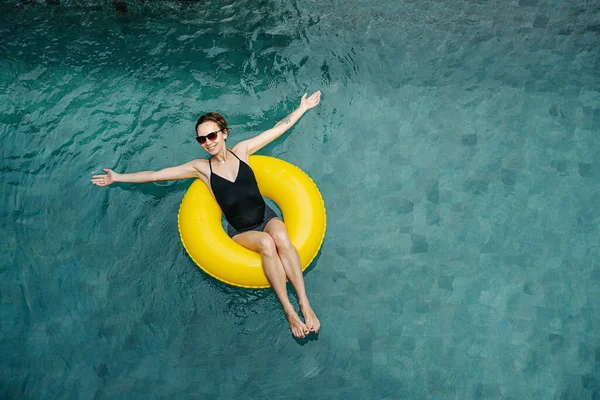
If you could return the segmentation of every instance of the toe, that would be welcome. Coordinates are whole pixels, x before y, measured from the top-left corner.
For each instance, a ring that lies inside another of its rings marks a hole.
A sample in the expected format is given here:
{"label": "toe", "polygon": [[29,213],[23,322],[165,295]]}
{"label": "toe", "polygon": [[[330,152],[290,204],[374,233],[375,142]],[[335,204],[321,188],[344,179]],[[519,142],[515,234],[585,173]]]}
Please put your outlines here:
{"label": "toe", "polygon": [[297,338],[302,338],[305,336],[303,332],[304,331],[301,325],[296,325],[292,327],[291,326],[293,335]]}

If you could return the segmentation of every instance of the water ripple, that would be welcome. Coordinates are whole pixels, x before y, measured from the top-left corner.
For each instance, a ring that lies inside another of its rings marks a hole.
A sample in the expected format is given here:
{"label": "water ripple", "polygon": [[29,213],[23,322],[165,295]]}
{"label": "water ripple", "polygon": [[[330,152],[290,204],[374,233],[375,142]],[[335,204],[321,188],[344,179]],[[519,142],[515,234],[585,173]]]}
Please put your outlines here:
{"label": "water ripple", "polygon": [[[125,391],[142,395],[233,398],[288,395],[290,371],[302,381],[297,395],[358,398],[389,397],[401,392],[407,397],[426,398],[448,392],[452,397],[568,397],[570,388],[543,377],[564,375],[565,367],[593,387],[586,357],[598,346],[589,338],[599,317],[592,305],[599,278],[594,260],[598,259],[598,141],[594,131],[600,121],[598,86],[598,8],[589,2],[558,2],[551,7],[535,2],[384,1],[379,3],[292,1],[127,1],[128,12],[115,12],[113,1],[63,0],[59,3],[2,3],[0,17],[0,188],[0,307],[2,314],[1,398],[118,397]],[[162,168],[205,156],[193,139],[194,120],[205,111],[221,111],[231,123],[233,144],[268,128],[297,107],[300,94],[322,88],[323,101],[288,133],[261,151],[300,165],[319,185],[328,209],[329,230],[320,256],[306,276],[306,286],[323,323],[323,332],[311,341],[292,341],[275,295],[269,291],[248,291],[223,285],[196,268],[180,244],[175,214],[190,181],[91,187],[89,177],[107,167],[120,172]],[[514,385],[514,366],[530,365],[526,376],[545,385]],[[481,369],[498,378],[493,386],[476,378]],[[464,368],[463,354],[472,354],[470,368]]]}

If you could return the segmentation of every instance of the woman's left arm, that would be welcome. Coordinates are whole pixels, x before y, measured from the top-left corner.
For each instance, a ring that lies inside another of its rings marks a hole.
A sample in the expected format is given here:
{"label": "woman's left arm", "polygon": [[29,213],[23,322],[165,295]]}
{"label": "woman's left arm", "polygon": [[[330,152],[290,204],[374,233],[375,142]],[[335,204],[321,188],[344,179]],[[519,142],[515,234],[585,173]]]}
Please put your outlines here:
{"label": "woman's left arm", "polygon": [[320,100],[321,92],[317,91],[308,98],[306,93],[302,97],[299,107],[289,115],[280,121],[272,128],[252,138],[239,143],[234,147],[246,152],[248,157],[264,147],[279,137],[295,124],[305,112],[319,104]]}

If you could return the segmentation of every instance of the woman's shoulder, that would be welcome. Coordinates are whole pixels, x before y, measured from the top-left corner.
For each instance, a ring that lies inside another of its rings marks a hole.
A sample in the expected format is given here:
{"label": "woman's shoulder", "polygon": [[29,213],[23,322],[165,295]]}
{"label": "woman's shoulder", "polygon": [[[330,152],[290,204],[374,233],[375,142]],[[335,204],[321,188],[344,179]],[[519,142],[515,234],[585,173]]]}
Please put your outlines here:
{"label": "woman's shoulder", "polygon": [[190,161],[189,160],[189,164],[191,164],[195,167],[201,167],[205,165],[208,165],[208,159],[206,158],[197,158]]}
{"label": "woman's shoulder", "polygon": [[229,150],[234,153],[237,157],[245,161],[248,161],[247,146],[244,142],[240,142],[235,145],[231,148]]}
{"label": "woman's shoulder", "polygon": [[202,174],[204,175],[208,175],[209,165],[209,160],[205,158],[198,158],[191,161],[190,162],[191,165]]}

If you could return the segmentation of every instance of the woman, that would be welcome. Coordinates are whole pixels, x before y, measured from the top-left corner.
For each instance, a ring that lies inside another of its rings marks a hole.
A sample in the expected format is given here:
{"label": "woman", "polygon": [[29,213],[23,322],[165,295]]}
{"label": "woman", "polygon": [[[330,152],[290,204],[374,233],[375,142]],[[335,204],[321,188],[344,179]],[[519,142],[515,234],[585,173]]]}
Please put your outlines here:
{"label": "woman", "polygon": [[[260,253],[264,271],[281,304],[293,335],[299,339],[311,332],[319,332],[320,323],[311,307],[306,294],[299,255],[297,251],[291,243],[285,225],[265,203],[260,193],[253,173],[247,162],[250,156],[280,136],[296,123],[305,112],[319,104],[321,92],[317,91],[309,97],[304,93],[297,109],[270,129],[252,138],[236,144],[228,150],[225,143],[230,129],[222,115],[215,113],[209,113],[200,117],[196,124],[196,140],[211,156],[207,159],[197,159],[176,167],[166,168],[159,171],[147,171],[128,174],[119,174],[109,169],[103,169],[107,174],[93,176],[91,182],[99,186],[107,186],[115,182],[143,183],[148,182],[195,178],[201,179],[209,188],[223,211],[228,222],[227,232],[234,241],[247,248]],[[304,323],[299,317],[289,300],[286,288],[286,278],[290,281],[296,290]]]}

